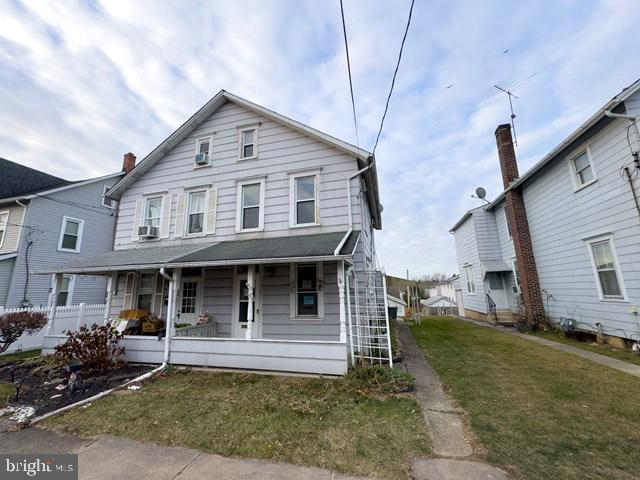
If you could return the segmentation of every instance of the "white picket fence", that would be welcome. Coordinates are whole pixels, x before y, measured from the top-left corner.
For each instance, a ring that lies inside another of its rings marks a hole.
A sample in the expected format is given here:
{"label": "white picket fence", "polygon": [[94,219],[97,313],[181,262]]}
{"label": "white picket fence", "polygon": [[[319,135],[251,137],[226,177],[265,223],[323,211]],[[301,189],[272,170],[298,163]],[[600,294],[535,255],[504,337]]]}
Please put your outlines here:
{"label": "white picket fence", "polygon": [[[56,308],[54,323],[49,334],[63,334],[64,331],[76,331],[81,325],[103,324],[106,304],[86,304],[82,303],[78,305],[64,306],[60,306]],[[43,329],[31,335],[24,334],[17,341],[13,343],[5,353],[13,353],[21,349],[24,351],[42,347],[44,338],[47,331],[47,325]],[[6,309],[0,305],[0,315],[11,313],[32,311],[41,312],[49,316],[51,310],[47,307],[17,308],[10,308]]]}

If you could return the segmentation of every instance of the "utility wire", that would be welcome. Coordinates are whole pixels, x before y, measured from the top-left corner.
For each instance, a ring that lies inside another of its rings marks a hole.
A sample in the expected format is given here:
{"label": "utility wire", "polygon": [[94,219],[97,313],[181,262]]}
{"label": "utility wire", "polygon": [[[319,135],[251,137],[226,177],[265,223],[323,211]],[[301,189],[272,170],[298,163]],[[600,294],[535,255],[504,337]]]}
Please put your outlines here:
{"label": "utility wire", "polygon": [[343,5],[343,0],[340,0],[340,6],[342,22],[347,64],[349,81],[350,89],[351,100],[353,113],[353,118],[355,130],[356,138],[356,144],[359,149],[359,138],[357,120],[356,110],[354,98],[353,86],[351,70],[350,65],[350,59],[345,19]]}
{"label": "utility wire", "polygon": [[400,48],[397,62],[393,76],[391,85],[389,93],[387,98],[386,103],[379,130],[376,139],[372,153],[374,154],[378,144],[379,140],[381,134],[388,109],[390,100],[392,95],[395,83],[396,78],[400,64],[405,43],[410,25],[412,17],[412,13],[414,5],[415,0],[412,0],[410,8],[407,22]]}
{"label": "utility wire", "polygon": [[88,211],[99,214],[111,217],[114,216],[113,212],[109,213],[102,210],[105,209],[108,207],[102,207],[94,206],[86,204],[81,204],[73,202],[60,200],[56,199],[43,195],[33,194],[35,196],[43,199],[62,204],[71,206]]}

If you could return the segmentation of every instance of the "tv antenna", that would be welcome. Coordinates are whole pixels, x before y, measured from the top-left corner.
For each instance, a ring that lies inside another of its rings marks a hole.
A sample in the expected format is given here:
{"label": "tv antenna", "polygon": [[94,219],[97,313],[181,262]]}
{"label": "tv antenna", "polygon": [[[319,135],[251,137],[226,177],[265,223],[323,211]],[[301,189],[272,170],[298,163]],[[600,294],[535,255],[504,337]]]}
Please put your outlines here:
{"label": "tv antenna", "polygon": [[509,100],[510,112],[511,122],[514,138],[514,143],[517,147],[517,139],[515,125],[515,120],[516,116],[513,109],[513,105],[512,98],[519,98],[513,94],[510,90],[503,88],[497,85],[494,85],[495,88],[504,93],[508,95]]}

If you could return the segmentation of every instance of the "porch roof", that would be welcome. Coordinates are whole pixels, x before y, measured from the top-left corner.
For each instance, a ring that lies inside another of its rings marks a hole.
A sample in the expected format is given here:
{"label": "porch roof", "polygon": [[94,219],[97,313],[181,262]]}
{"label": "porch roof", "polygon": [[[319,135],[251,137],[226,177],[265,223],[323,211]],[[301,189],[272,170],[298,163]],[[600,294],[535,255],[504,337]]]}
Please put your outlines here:
{"label": "porch roof", "polygon": [[361,232],[355,230],[348,235],[344,231],[331,233],[217,242],[203,244],[160,247],[141,247],[123,250],[117,250],[40,270],[37,274],[67,273],[72,274],[96,274],[124,270],[140,270],[164,267],[235,265],[255,263],[273,263],[293,261],[327,261],[351,257],[354,251]]}
{"label": "porch roof", "polygon": [[494,272],[503,272],[508,271],[506,272],[512,271],[512,267],[506,262],[502,260],[481,260],[481,263],[484,269],[485,273]]}

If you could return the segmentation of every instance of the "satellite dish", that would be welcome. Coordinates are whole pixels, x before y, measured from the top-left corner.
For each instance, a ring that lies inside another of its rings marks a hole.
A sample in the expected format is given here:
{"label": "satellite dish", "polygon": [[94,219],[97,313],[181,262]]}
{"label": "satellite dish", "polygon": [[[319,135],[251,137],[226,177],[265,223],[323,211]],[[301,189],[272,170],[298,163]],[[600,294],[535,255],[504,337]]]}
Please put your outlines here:
{"label": "satellite dish", "polygon": [[486,190],[482,187],[477,187],[475,191],[477,197],[481,199],[484,199],[486,196]]}

